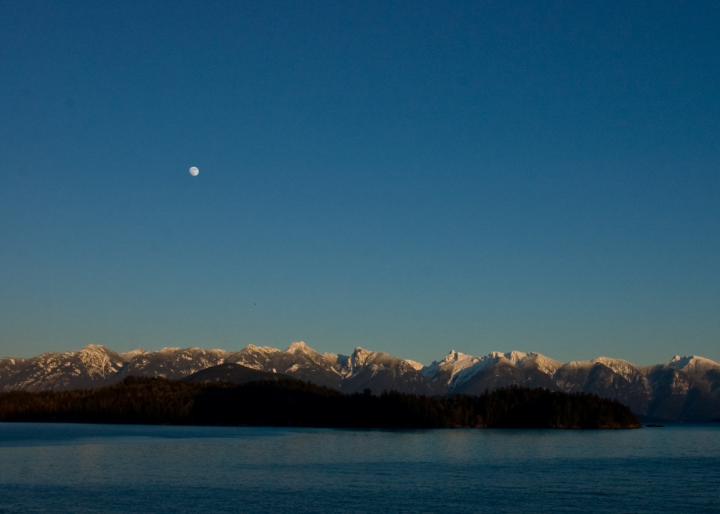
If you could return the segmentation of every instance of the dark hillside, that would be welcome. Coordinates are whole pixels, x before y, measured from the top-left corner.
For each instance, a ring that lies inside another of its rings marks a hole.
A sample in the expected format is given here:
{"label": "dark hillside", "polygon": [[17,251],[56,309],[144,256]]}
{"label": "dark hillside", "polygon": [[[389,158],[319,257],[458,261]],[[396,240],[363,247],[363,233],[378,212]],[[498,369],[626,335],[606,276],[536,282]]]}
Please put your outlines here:
{"label": "dark hillside", "polygon": [[511,387],[478,396],[463,396],[436,398],[392,392],[374,396],[369,391],[347,395],[332,389],[296,380],[258,381],[237,386],[229,383],[200,384],[169,380],[130,377],[115,385],[97,389],[59,392],[18,392],[0,393],[0,421],[37,421],[108,423],[285,426],[368,428],[442,428],[465,427],[568,428],[634,428],[642,426],[629,408],[617,402],[582,393],[569,394],[545,390]]}
{"label": "dark hillside", "polygon": [[249,382],[267,380],[275,381],[282,380],[296,380],[292,377],[279,373],[266,372],[247,367],[239,364],[226,362],[222,364],[201,370],[180,380],[187,382],[194,383],[210,383],[227,382],[237,385],[244,384]]}

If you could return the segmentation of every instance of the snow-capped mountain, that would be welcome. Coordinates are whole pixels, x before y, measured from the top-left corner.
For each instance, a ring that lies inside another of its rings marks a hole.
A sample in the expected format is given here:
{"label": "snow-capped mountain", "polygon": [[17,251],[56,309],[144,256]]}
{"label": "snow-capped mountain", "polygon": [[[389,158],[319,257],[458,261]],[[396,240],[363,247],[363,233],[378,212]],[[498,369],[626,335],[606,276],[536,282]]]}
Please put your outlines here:
{"label": "snow-capped mountain", "polygon": [[423,367],[416,362],[402,360],[383,353],[371,352],[358,348],[349,357],[330,353],[320,354],[302,342],[293,342],[286,351],[268,347],[259,347],[251,345],[236,353],[231,354],[225,361],[243,365],[250,368],[284,374],[292,377],[349,392],[354,392],[368,388],[378,392],[385,389],[406,392],[431,393],[416,367]]}
{"label": "snow-capped mountain", "polygon": [[134,354],[122,368],[115,379],[119,380],[127,376],[161,377],[171,379],[180,379],[201,370],[224,363],[230,353],[219,349],[206,350],[194,347],[185,349],[175,348],[164,348],[157,352],[146,352],[142,350],[136,350],[123,355]]}
{"label": "snow-capped mountain", "polygon": [[447,387],[459,372],[469,368],[480,362],[482,358],[471,356],[451,350],[447,357],[442,361],[438,362],[436,361],[429,366],[422,368],[421,372],[430,382],[442,384]]}
{"label": "snow-capped mountain", "polygon": [[507,353],[493,352],[483,357],[475,357],[456,352],[452,350],[443,362],[435,362],[423,370],[423,374],[433,382],[444,382],[448,393],[463,394],[481,394],[486,390],[492,390],[513,384],[531,387],[543,387],[555,390],[555,385],[552,380],[554,373],[562,364],[537,353],[526,353],[515,351]]}
{"label": "snow-capped mountain", "polygon": [[15,359],[5,358],[0,361],[0,391],[19,390],[35,391],[48,390],[62,390],[93,387],[105,384],[111,378],[117,375],[127,361],[120,355],[100,345],[91,344],[78,351],[64,353],[50,352],[28,359]]}
{"label": "snow-capped mountain", "polygon": [[565,364],[556,371],[554,378],[559,389],[566,392],[581,392],[597,394],[598,396],[615,399],[629,406],[638,414],[645,415],[649,414],[649,403],[652,398],[652,390],[647,379],[641,369],[623,360],[600,357],[590,361],[576,361]]}
{"label": "snow-capped mountain", "polygon": [[195,383],[206,383],[229,382],[235,384],[242,384],[255,381],[276,380],[294,380],[292,377],[279,373],[266,372],[250,368],[239,364],[227,362],[201,370],[182,379],[184,381]]}
{"label": "snow-capped mountain", "polygon": [[669,363],[646,367],[645,373],[654,392],[653,397],[649,410],[650,415],[665,419],[720,419],[720,364],[698,356],[675,356]]}
{"label": "snow-capped mountain", "polygon": [[[52,352],[26,359],[0,358],[0,391],[22,390],[35,391],[98,387],[116,382],[128,376],[164,377],[171,379],[190,377],[195,380],[239,375],[245,381],[248,367],[261,373],[256,376],[287,376],[352,393],[369,389],[377,395],[385,390],[427,395],[460,394],[474,395],[512,384],[570,392],[586,392],[617,400],[629,406],[638,414],[653,418],[671,420],[704,420],[720,418],[720,364],[698,356],[676,357],[664,364],[639,368],[624,360],[601,357],[588,361],[576,361],[563,364],[540,354],[514,351],[506,353],[495,352],[479,357],[452,351],[442,360],[427,366],[383,353],[358,348],[349,356],[330,353],[320,354],[302,342],[294,342],[286,350],[250,345],[239,351],[168,348],[149,353],[141,349],[119,354],[101,345],[89,345],[76,352],[58,353]],[[246,368],[232,368],[238,364]]]}
{"label": "snow-capped mountain", "polygon": [[405,393],[420,394],[442,394],[422,374],[416,367],[416,363],[397,358],[385,353],[368,351],[357,347],[350,358],[350,372],[345,376],[341,386],[342,390],[348,392],[356,392],[368,389],[377,393],[387,390],[394,390]]}
{"label": "snow-capped mountain", "polygon": [[240,364],[253,369],[283,374],[320,385],[340,389],[344,370],[337,355],[333,354],[321,355],[302,342],[293,342],[285,352],[274,348],[249,345],[241,351],[229,355],[225,361]]}

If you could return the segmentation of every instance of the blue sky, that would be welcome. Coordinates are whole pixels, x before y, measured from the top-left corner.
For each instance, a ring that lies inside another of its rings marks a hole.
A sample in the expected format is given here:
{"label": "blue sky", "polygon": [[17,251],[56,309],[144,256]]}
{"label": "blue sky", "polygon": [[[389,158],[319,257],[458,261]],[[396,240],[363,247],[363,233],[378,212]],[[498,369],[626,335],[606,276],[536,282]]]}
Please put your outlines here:
{"label": "blue sky", "polygon": [[[350,353],[357,345],[428,363],[453,349],[473,354],[513,350],[536,351],[563,361],[608,355],[644,364],[668,361],[675,354],[698,354],[720,362],[720,30],[720,4],[713,2],[407,2],[24,2],[4,2],[0,8],[0,337],[0,354],[23,357],[100,343],[117,350],[170,346],[239,349],[250,343],[282,347],[301,339],[320,351]],[[188,175],[190,165],[201,169],[198,178]]]}

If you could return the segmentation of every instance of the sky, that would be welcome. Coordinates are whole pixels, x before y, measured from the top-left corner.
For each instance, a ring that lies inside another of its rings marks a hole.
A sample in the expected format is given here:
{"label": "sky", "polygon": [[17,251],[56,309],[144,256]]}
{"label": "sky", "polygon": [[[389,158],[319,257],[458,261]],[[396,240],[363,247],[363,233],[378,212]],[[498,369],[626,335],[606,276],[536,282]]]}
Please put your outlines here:
{"label": "sky", "polygon": [[144,2],[20,1],[0,3],[0,356],[28,357],[49,351],[70,351],[95,342],[119,351],[193,346],[238,350],[250,344],[283,348],[300,339],[319,351],[349,354],[358,346],[430,364],[453,349],[478,356],[494,351],[535,351],[564,362],[610,356],[644,365],[669,361],[674,355],[701,355],[720,362],[720,5],[713,1],[485,2],[362,1]]}

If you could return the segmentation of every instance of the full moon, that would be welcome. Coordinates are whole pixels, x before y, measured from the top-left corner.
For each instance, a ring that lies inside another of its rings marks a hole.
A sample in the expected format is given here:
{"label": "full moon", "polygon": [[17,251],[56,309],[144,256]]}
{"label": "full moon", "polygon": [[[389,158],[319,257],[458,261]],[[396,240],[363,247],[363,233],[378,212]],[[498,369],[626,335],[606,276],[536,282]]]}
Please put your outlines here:
{"label": "full moon", "polygon": [[189,169],[189,173],[193,176],[197,176],[199,174],[199,170],[198,168],[193,166]]}

